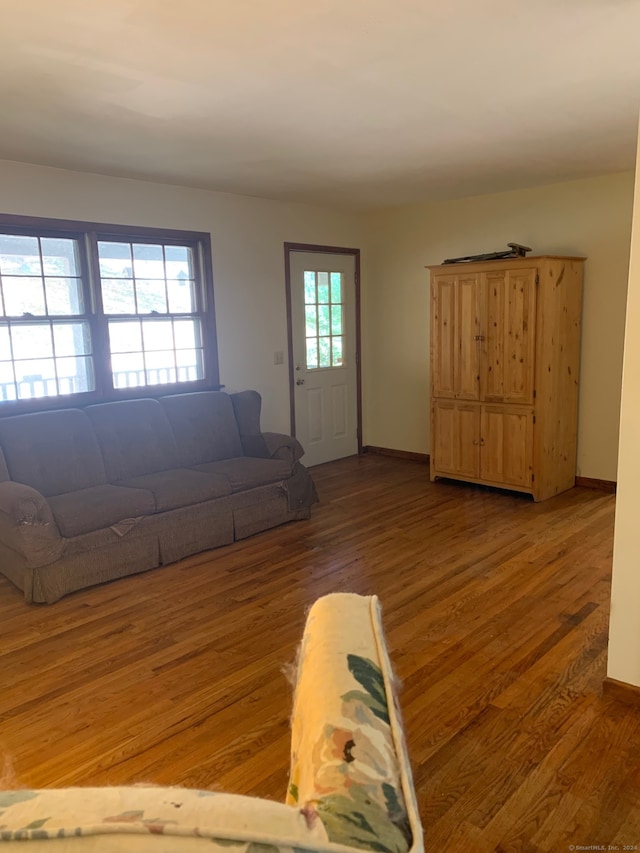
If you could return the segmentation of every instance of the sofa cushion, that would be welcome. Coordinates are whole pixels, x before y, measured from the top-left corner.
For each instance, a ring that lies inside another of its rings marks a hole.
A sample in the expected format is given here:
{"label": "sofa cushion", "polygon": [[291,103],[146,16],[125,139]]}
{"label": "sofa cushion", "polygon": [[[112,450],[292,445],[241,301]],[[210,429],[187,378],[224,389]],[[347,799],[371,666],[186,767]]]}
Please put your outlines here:
{"label": "sofa cushion", "polygon": [[230,397],[225,392],[196,392],[182,395],[172,395],[161,398],[160,403],[164,409],[171,424],[177,442],[180,464],[186,467],[190,467],[218,460],[243,456],[243,448]]}
{"label": "sofa cushion", "polygon": [[263,459],[252,457],[237,457],[237,458],[208,463],[202,465],[194,466],[194,470],[214,474],[221,474],[228,478],[232,491],[236,492],[288,479],[292,472],[292,465],[282,460]]}
{"label": "sofa cushion", "polygon": [[147,399],[137,399],[95,405],[87,408],[87,413],[94,427],[102,451],[108,482],[113,483],[121,480],[178,467],[177,451],[174,436],[164,410],[157,400]]}
{"label": "sofa cushion", "polygon": [[61,534],[68,538],[113,525],[124,519],[150,514],[155,511],[155,501],[152,493],[139,488],[129,488],[107,484],[49,497],[49,503]]}
{"label": "sofa cushion", "polygon": [[231,489],[228,478],[221,474],[208,474],[203,472],[184,469],[173,469],[168,471],[164,471],[120,481],[116,485],[137,489],[143,489],[151,492],[155,501],[155,511],[161,512],[202,502],[231,494]]}
{"label": "sofa cushion", "polygon": [[262,399],[260,394],[253,390],[247,390],[230,395],[245,455],[270,458],[270,454],[260,427],[260,418]]}
{"label": "sofa cushion", "polygon": [[30,486],[46,496],[61,494],[105,483],[106,479],[102,455],[90,421],[83,411],[76,409],[26,414],[0,419],[0,442],[11,479]]}

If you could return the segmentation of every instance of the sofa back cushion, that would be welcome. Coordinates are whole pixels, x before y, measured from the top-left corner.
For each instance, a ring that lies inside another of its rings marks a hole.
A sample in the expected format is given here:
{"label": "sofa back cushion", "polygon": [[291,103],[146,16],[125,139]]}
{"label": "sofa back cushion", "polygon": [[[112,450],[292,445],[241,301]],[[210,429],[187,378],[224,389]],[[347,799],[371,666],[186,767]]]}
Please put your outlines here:
{"label": "sofa back cushion", "polygon": [[262,400],[261,395],[253,390],[247,390],[230,395],[245,455],[268,458],[270,456],[260,425],[261,404]]}
{"label": "sofa back cushion", "polygon": [[102,455],[91,423],[85,412],[77,409],[62,410],[27,414],[0,419],[0,444],[11,479],[31,486],[46,496],[56,495],[104,484],[106,479]]}
{"label": "sofa back cushion", "polygon": [[177,452],[173,434],[164,410],[156,399],[137,399],[93,405],[87,408],[87,414],[93,424],[102,453],[108,482],[112,483],[126,479],[177,467]]}
{"label": "sofa back cushion", "polygon": [[243,456],[243,448],[230,396],[223,392],[206,391],[163,397],[160,402],[167,414],[177,441],[180,463],[187,467],[220,460]]}

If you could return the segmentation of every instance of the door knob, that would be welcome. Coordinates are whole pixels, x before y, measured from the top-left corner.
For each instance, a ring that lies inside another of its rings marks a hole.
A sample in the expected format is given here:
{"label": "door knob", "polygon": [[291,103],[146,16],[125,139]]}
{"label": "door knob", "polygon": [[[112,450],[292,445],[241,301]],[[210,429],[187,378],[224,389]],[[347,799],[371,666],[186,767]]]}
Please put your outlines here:
{"label": "door knob", "polygon": [[303,385],[305,381],[304,379],[298,378],[296,381],[296,385]]}

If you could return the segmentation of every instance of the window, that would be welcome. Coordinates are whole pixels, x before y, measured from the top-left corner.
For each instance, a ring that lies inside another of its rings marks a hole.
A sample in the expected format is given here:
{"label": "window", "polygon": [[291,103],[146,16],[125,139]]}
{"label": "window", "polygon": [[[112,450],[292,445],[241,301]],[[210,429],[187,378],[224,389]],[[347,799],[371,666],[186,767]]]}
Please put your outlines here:
{"label": "window", "polygon": [[330,272],[305,270],[304,275],[306,343],[306,366],[308,370],[320,368],[343,367],[343,313],[344,309],[343,296],[344,291],[341,272]]}
{"label": "window", "polygon": [[44,408],[57,398],[56,405],[115,398],[219,386],[209,238],[207,234],[74,223],[0,216],[0,410]]}

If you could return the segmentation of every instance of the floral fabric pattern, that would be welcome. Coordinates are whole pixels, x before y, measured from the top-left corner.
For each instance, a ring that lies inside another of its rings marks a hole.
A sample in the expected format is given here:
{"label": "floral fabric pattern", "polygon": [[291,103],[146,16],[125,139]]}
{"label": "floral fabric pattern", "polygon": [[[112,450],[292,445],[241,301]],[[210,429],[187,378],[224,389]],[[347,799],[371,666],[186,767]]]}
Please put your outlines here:
{"label": "floral fabric pattern", "polygon": [[[406,756],[397,744],[404,739],[398,725],[398,711],[387,661],[380,656],[369,609],[372,600],[348,595],[334,595],[317,603],[309,615],[298,675],[298,685],[293,717],[292,766],[287,802],[302,805],[311,820],[314,816],[322,822],[332,843],[379,853],[405,853],[420,846],[420,834],[413,831],[403,790],[401,765]],[[358,604],[358,611],[353,611],[354,598]],[[411,778],[408,769],[404,778]]]}
{"label": "floral fabric pattern", "polygon": [[397,757],[390,735],[388,707],[381,670],[372,660],[351,654],[347,656],[349,670],[365,691],[353,690],[342,695],[341,726],[327,724],[322,739],[317,742],[311,760],[318,769],[316,776],[316,791],[320,795],[317,808],[331,841],[385,853],[406,853],[411,843],[411,834],[401,792],[393,783],[398,778]]}

